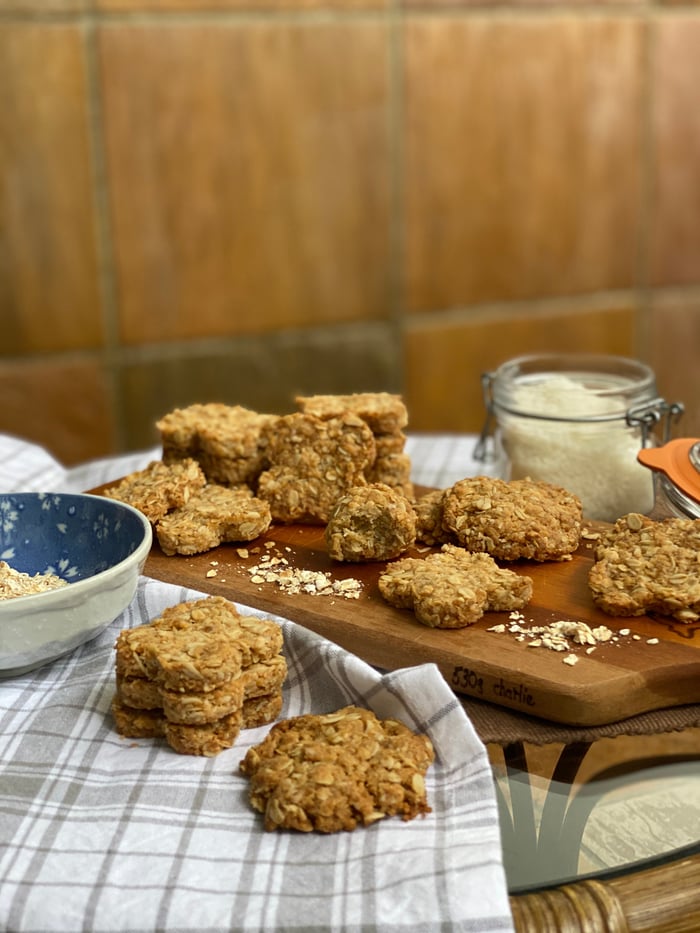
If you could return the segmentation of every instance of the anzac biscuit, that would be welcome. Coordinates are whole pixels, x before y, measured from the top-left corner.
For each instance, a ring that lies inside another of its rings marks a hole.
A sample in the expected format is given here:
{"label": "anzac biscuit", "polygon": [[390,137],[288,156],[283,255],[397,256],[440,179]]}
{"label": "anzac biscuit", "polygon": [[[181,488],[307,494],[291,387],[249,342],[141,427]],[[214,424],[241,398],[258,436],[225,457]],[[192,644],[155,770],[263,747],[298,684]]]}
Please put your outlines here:
{"label": "anzac biscuit", "polygon": [[189,725],[171,722],[166,718],[161,710],[146,710],[132,709],[121,702],[117,696],[112,703],[112,712],[118,733],[122,736],[132,738],[164,738],[172,749],[180,754],[212,757],[224,750],[232,747],[240,732],[242,720],[242,713],[241,709],[214,722],[200,725]]}
{"label": "anzac biscuit", "polygon": [[447,543],[440,551],[424,559],[406,558],[389,565],[378,579],[379,590],[385,600],[398,608],[408,608],[413,610],[418,621],[430,627],[439,628],[462,628],[474,623],[487,611],[510,611],[522,609],[532,597],[532,580],[510,570],[500,568],[488,554],[472,553]]}
{"label": "anzac biscuit", "polygon": [[525,480],[506,481],[487,477],[476,477],[459,481],[446,491],[443,500],[443,527],[468,551],[485,552],[498,559],[510,561],[522,559],[538,561],[567,560],[579,545],[582,522],[582,506],[578,497],[562,488],[548,483]]}
{"label": "anzac biscuit", "polygon": [[240,732],[242,725],[242,712],[240,709],[211,723],[199,725],[188,725],[177,723],[164,719],[164,737],[172,749],[181,754],[212,757],[233,746]]}
{"label": "anzac biscuit", "polygon": [[132,473],[115,485],[106,489],[103,494],[109,498],[124,502],[138,509],[155,525],[170,511],[184,506],[192,496],[206,484],[206,478],[198,463],[192,459],[187,458],[169,465],[161,461],[152,461],[146,468]]}
{"label": "anzac biscuit", "polygon": [[168,720],[188,724],[199,724],[213,721],[242,707],[247,699],[267,698],[271,694],[280,692],[287,675],[286,659],[280,654],[264,661],[258,662],[241,671],[240,675],[216,689],[204,692],[188,692],[163,690],[156,682],[146,678],[125,678],[117,675],[116,681],[118,698],[122,704],[133,709],[146,710],[161,709]]}
{"label": "anzac biscuit", "polygon": [[416,516],[416,540],[428,546],[454,542],[454,535],[443,527],[443,502],[444,490],[433,490],[415,499],[413,505]]}
{"label": "anzac biscuit", "polygon": [[[116,657],[116,676],[126,681],[144,679],[150,680],[155,667],[150,661],[152,651],[160,636],[155,626],[151,624],[145,624],[132,629],[123,629],[118,635],[115,643]],[[133,689],[138,689],[137,683]]]}
{"label": "anzac biscuit", "polygon": [[298,396],[295,401],[300,411],[325,419],[341,417],[346,411],[356,415],[366,422],[374,434],[394,434],[401,431],[408,424],[408,412],[401,396],[384,392],[375,393],[358,393],[346,395],[330,395]]}
{"label": "anzac biscuit", "polygon": [[283,655],[278,654],[268,659],[254,663],[244,669],[241,675],[245,699],[260,697],[280,690],[287,676],[287,663]]}
{"label": "anzac biscuit", "polygon": [[329,555],[333,560],[353,562],[390,560],[400,555],[415,543],[416,525],[415,515],[411,502],[402,494],[381,483],[352,488],[337,500],[330,514],[325,531],[325,541]]}
{"label": "anzac biscuit", "polygon": [[211,623],[207,629],[167,629],[149,625],[121,632],[117,640],[117,673],[124,677],[144,676],[156,682],[161,689],[180,691],[209,691],[221,686],[241,674],[241,654],[224,625]]}
{"label": "anzac biscuit", "polygon": [[187,629],[193,626],[203,631],[211,629],[219,631],[221,626],[240,654],[242,667],[247,668],[256,662],[265,660],[280,652],[283,645],[283,634],[280,625],[269,619],[241,615],[233,603],[221,596],[213,596],[184,602],[168,608],[150,624],[155,628],[176,629]]}
{"label": "anzac biscuit", "polygon": [[411,468],[411,460],[407,454],[399,453],[394,453],[383,456],[378,456],[372,466],[368,468],[366,474],[367,480],[371,483],[382,483],[398,491],[402,492],[404,496],[413,497],[413,485],[410,478]]}
{"label": "anzac biscuit", "polygon": [[281,691],[265,695],[251,697],[245,700],[242,707],[242,728],[248,729],[255,728],[271,723],[279,716],[283,705],[283,697]]}
{"label": "anzac biscuit", "polygon": [[634,512],[618,519],[610,530],[602,536],[598,543],[588,581],[595,604],[606,613],[618,616],[636,616],[652,611],[688,624],[700,621],[700,520],[672,519],[657,522]]}
{"label": "anzac biscuit", "polygon": [[405,432],[397,431],[390,433],[374,434],[377,461],[395,455],[404,455],[405,446],[407,438]]}
{"label": "anzac biscuit", "polygon": [[257,495],[269,502],[273,519],[285,523],[325,524],[336,500],[353,486],[366,484],[365,471],[375,458],[374,438],[366,423],[354,415],[348,414],[323,420],[311,414],[295,413],[281,417],[265,431],[268,459],[271,466],[259,476]]}
{"label": "anzac biscuit", "polygon": [[133,709],[150,710],[162,708],[161,691],[155,682],[146,677],[125,677],[117,672],[116,679],[117,695],[122,704]]}
{"label": "anzac biscuit", "polygon": [[250,485],[254,484],[265,463],[264,443],[260,440],[263,426],[276,419],[275,415],[261,414],[239,406],[231,406],[221,403],[194,404],[184,409],[177,409],[166,415],[156,423],[161,436],[164,462],[169,463],[187,457],[196,458],[210,482],[231,485],[243,483]]}
{"label": "anzac biscuit", "polygon": [[164,736],[165,719],[160,709],[135,709],[123,703],[117,694],[113,700],[111,708],[117,731],[122,736],[132,738],[159,738]]}
{"label": "anzac biscuit", "polygon": [[224,717],[241,710],[244,699],[244,687],[243,676],[239,675],[216,689],[208,691],[184,691],[160,689],[162,712],[169,722],[191,725],[200,725],[212,723]]}
{"label": "anzac biscuit", "polygon": [[271,523],[271,515],[268,503],[254,496],[251,489],[244,485],[229,487],[209,483],[190,498],[184,506],[171,512],[156,524],[156,535],[161,548],[166,555],[178,554],[185,555],[198,554],[229,542],[245,542],[253,540],[267,530]]}
{"label": "anzac biscuit", "polygon": [[366,826],[388,816],[400,815],[405,821],[429,812],[424,777],[434,758],[433,746],[427,736],[416,734],[396,720],[379,720],[371,711],[350,706],[326,715],[308,714],[281,721],[272,727],[263,742],[248,751],[239,768],[250,780],[249,798],[253,807],[264,815],[265,830],[287,829],[328,833],[353,830],[360,825]]}

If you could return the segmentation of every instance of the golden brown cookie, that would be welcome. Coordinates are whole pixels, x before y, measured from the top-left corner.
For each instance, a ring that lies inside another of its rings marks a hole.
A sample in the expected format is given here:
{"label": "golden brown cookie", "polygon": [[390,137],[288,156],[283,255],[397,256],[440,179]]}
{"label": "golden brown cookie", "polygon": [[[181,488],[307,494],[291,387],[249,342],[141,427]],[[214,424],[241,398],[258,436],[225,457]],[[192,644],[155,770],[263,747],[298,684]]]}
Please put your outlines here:
{"label": "golden brown cookie", "polygon": [[440,551],[423,559],[405,558],[388,565],[378,580],[379,591],[385,600],[396,607],[412,609],[418,621],[430,627],[439,628],[460,628],[473,624],[488,611],[512,611],[524,608],[532,597],[532,579],[509,570],[500,568],[488,554],[472,553],[448,543]]}
{"label": "golden brown cookie", "polygon": [[242,709],[238,710],[213,722],[200,725],[187,725],[164,720],[164,737],[172,749],[181,754],[212,757],[233,746],[240,732],[242,725]]}
{"label": "golden brown cookie", "polygon": [[133,709],[151,710],[162,708],[161,690],[155,682],[145,676],[139,677],[132,676],[126,677],[117,672],[116,679],[117,695],[121,703]]}
{"label": "golden brown cookie", "polygon": [[538,561],[550,561],[568,559],[579,546],[582,526],[582,506],[578,497],[562,488],[548,483],[525,480],[506,481],[487,477],[475,477],[459,481],[445,492],[443,500],[443,526],[466,550],[487,553],[496,558],[509,561],[524,559]]}
{"label": "golden brown cookie", "polygon": [[213,722],[202,724],[182,724],[169,721],[161,710],[142,710],[129,708],[116,696],[112,704],[112,712],[117,730],[121,736],[132,738],[164,738],[170,747],[180,754],[212,757],[233,746],[240,732],[242,720],[242,710],[240,709]]}
{"label": "golden brown cookie", "polygon": [[352,706],[324,715],[308,714],[281,721],[272,728],[262,743],[249,749],[239,768],[250,780],[249,796],[252,806],[264,815],[265,830],[281,828],[328,833],[353,830],[389,816],[400,815],[404,821],[429,812],[424,777],[434,758],[433,746],[427,736],[416,734],[397,720],[380,720],[370,711]]}
{"label": "golden brown cookie", "polygon": [[271,723],[279,716],[283,705],[283,698],[281,690],[265,695],[253,696],[245,700],[242,707],[242,728],[248,729],[255,728]]}
{"label": "golden brown cookie", "polygon": [[349,412],[357,416],[367,423],[374,434],[397,434],[408,424],[408,412],[400,395],[383,392],[375,393],[359,393],[343,395],[330,395],[298,396],[295,401],[300,411],[311,414],[323,419],[337,418]]}
{"label": "golden brown cookie", "polygon": [[443,504],[444,490],[432,490],[414,500],[413,506],[416,514],[416,540],[428,546],[446,543],[454,543],[454,535],[443,526]]}
{"label": "golden brown cookie", "polygon": [[215,689],[208,691],[186,691],[161,689],[161,707],[166,719],[170,722],[192,725],[209,724],[241,710],[244,700],[244,688],[243,675],[241,674]]}
{"label": "golden brown cookie", "polygon": [[156,526],[156,534],[160,547],[166,555],[178,554],[188,555],[201,553],[228,542],[247,542],[255,539],[270,527],[271,515],[268,503],[254,496],[250,488],[245,485],[230,487],[210,483],[193,495],[186,504],[163,517]]}
{"label": "golden brown cookie", "polygon": [[599,608],[609,614],[620,616],[635,616],[653,612],[672,617],[682,622],[693,623],[700,620],[700,520],[672,519],[654,521],[635,512],[618,519],[610,530],[599,539],[588,581],[594,601]]}
{"label": "golden brown cookie", "polygon": [[268,695],[281,689],[287,675],[287,662],[283,655],[279,654],[267,659],[253,663],[242,671],[241,678],[243,685],[245,699],[253,698]]}
{"label": "golden brown cookie", "polygon": [[355,415],[347,414],[325,420],[310,414],[295,413],[281,417],[265,431],[267,456],[271,466],[259,476],[257,495],[269,503],[273,520],[288,523],[325,524],[336,500],[353,486],[365,484],[365,471],[375,458],[374,438],[367,424]]}
{"label": "golden brown cookie", "polygon": [[376,457],[374,464],[366,471],[367,480],[371,483],[381,483],[400,492],[405,496],[410,498],[413,496],[414,488],[410,477],[412,464],[409,455],[404,453],[394,453]]}
{"label": "golden brown cookie", "polygon": [[122,631],[117,640],[117,674],[123,677],[147,677],[164,690],[203,692],[216,689],[241,674],[241,654],[225,625],[212,623],[206,630],[195,627],[188,629],[170,629],[149,625]]}
{"label": "golden brown cookie", "polygon": [[136,709],[128,706],[122,702],[117,694],[113,699],[111,708],[117,732],[124,737],[135,738],[159,738],[164,736],[165,724],[165,717],[160,709]]}
{"label": "golden brown cookie", "polygon": [[131,473],[122,480],[104,491],[106,497],[124,502],[138,509],[154,524],[161,520],[171,510],[184,506],[192,495],[196,494],[206,483],[206,477],[197,462],[188,458],[172,464],[167,464],[161,461],[153,461],[144,469]]}
{"label": "golden brown cookie", "polygon": [[233,603],[221,596],[212,596],[183,602],[164,610],[162,614],[149,624],[154,627],[173,630],[195,628],[204,631],[211,629],[218,632],[221,626],[225,627],[224,631],[240,653],[242,668],[248,668],[251,664],[268,659],[281,651],[283,644],[283,634],[280,625],[272,620],[251,616],[241,615]]}
{"label": "golden brown cookie", "polygon": [[329,556],[334,560],[352,562],[391,560],[401,554],[415,543],[416,525],[415,514],[411,502],[402,494],[381,483],[376,483],[352,488],[337,500],[330,514],[325,531],[325,541]]}
{"label": "golden brown cookie", "polygon": [[194,404],[168,413],[156,423],[161,436],[164,462],[169,463],[188,457],[196,459],[210,482],[231,485],[243,483],[253,486],[265,462],[264,443],[260,440],[263,426],[276,419],[274,415],[262,414],[237,405],[232,406],[221,403]]}
{"label": "golden brown cookie", "polygon": [[213,755],[233,744],[239,729],[270,723],[282,709],[282,688],[287,672],[287,661],[280,653],[283,643],[282,627],[270,620],[241,615],[233,604],[222,597],[208,597],[184,602],[168,608],[150,623],[120,632],[116,642],[116,695],[112,709],[118,730],[124,735],[138,737],[164,737],[173,749],[183,754]]}

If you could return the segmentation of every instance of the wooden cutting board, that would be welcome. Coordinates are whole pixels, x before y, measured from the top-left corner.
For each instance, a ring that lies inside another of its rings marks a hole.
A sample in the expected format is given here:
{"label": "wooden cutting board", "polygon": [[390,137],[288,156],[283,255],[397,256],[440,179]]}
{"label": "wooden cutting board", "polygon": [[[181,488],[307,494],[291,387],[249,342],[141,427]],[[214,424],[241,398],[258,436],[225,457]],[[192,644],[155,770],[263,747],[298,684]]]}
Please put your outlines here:
{"label": "wooden cutting board", "polygon": [[[322,635],[375,666],[390,670],[432,661],[455,691],[538,717],[570,725],[604,725],[642,712],[700,701],[700,624],[686,625],[661,617],[613,618],[594,608],[586,580],[592,561],[591,541],[584,541],[570,562],[513,565],[513,570],[529,575],[534,581],[534,599],[524,612],[523,626],[548,625],[558,620],[584,621],[593,627],[603,625],[618,633],[615,640],[598,646],[589,655],[583,645],[565,653],[528,645],[509,632],[497,633],[488,629],[509,620],[507,614],[490,613],[474,625],[460,630],[433,630],[418,623],[411,611],[391,608],[379,594],[377,582],[384,563],[342,565],[331,561],[326,553],[322,527],[276,525],[246,548],[229,544],[195,557],[165,556],[156,543],[145,566],[146,576],[217,595],[284,617]],[[274,583],[254,583],[250,572],[264,553],[286,557],[290,567],[330,573],[333,579],[354,578],[363,582],[359,599],[320,595],[286,594]],[[562,660],[570,652],[579,658],[573,667]],[[425,556],[425,549],[406,556]]]}

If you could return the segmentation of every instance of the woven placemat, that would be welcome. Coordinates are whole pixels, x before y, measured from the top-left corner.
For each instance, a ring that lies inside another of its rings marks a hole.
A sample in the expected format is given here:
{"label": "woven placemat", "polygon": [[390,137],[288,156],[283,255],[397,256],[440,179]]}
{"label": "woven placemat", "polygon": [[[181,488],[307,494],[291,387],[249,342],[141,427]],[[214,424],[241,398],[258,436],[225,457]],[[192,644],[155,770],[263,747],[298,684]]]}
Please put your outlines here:
{"label": "woven placemat", "polygon": [[534,745],[542,745],[555,743],[592,742],[602,738],[609,738],[626,735],[652,735],[680,731],[700,725],[700,704],[695,704],[649,712],[606,725],[581,727],[569,726],[525,715],[472,698],[462,698],[463,705],[478,735],[484,743],[505,746],[517,742],[524,742]]}

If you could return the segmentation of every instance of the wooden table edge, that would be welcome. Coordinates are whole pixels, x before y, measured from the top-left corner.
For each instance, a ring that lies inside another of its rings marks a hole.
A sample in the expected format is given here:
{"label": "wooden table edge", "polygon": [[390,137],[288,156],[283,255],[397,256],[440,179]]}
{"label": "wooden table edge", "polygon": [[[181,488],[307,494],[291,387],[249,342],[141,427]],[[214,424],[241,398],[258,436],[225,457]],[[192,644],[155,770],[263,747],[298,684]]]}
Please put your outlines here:
{"label": "wooden table edge", "polygon": [[661,865],[617,875],[608,879],[584,879],[552,888],[511,896],[510,901],[516,933],[550,933],[641,933],[648,930],[657,933],[696,933],[700,928],[700,853],[673,858]]}

